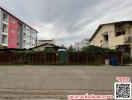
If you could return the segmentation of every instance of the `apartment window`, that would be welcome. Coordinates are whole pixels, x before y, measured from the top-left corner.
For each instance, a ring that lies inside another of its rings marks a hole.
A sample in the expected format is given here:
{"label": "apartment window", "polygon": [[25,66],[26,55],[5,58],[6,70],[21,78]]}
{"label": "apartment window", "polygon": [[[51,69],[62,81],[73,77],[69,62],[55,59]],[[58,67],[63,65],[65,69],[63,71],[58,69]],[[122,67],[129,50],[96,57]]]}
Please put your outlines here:
{"label": "apartment window", "polygon": [[33,34],[33,31],[30,32]]}
{"label": "apartment window", "polygon": [[30,31],[30,28],[28,27],[26,27],[26,31]]}
{"label": "apartment window", "polygon": [[26,29],[25,24],[23,27],[25,31]]}
{"label": "apartment window", "polygon": [[7,44],[7,36],[6,35],[2,35],[2,43]]}
{"label": "apartment window", "polygon": [[26,33],[23,33],[23,38],[26,38]]}
{"label": "apartment window", "polygon": [[6,24],[3,24],[3,32],[6,33],[7,33],[8,27]]}
{"label": "apartment window", "polygon": [[17,46],[19,46],[19,42],[17,42]]}
{"label": "apartment window", "polygon": [[16,22],[14,18],[12,18],[11,21],[11,23],[15,24]]}
{"label": "apartment window", "polygon": [[3,21],[8,22],[8,15],[5,13],[3,13]]}
{"label": "apartment window", "polygon": [[24,39],[23,41],[24,45],[26,42]]}
{"label": "apartment window", "polygon": [[106,34],[103,36],[105,41],[108,41],[109,39],[108,34]]}
{"label": "apartment window", "polygon": [[125,31],[120,31],[122,32],[116,32],[116,36],[118,36],[125,35]]}

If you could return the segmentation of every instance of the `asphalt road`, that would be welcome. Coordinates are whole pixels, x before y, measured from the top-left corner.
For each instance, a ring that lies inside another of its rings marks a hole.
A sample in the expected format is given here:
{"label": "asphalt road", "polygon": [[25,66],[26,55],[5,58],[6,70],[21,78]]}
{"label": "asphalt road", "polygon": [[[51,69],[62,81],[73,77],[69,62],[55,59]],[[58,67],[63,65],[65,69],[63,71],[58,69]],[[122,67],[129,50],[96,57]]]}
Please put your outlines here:
{"label": "asphalt road", "polygon": [[114,91],[114,82],[116,82],[115,78],[118,76],[127,76],[131,78],[132,80],[132,68],[130,65],[129,67],[125,66],[124,67],[118,66],[115,67],[109,66],[62,66],[0,66],[0,100],[4,100],[6,99],[10,100],[25,99],[29,100],[34,99],[34,100],[43,99],[66,99],[67,95],[71,95],[76,94],[74,95],[79,95],[87,93],[91,94],[108,95],[113,95]]}

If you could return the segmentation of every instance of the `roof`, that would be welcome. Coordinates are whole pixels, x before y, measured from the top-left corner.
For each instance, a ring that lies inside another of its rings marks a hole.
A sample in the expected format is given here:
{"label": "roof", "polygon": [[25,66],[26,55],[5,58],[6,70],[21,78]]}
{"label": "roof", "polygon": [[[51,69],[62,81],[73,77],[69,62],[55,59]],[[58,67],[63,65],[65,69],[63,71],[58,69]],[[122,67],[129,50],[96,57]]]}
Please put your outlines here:
{"label": "roof", "polygon": [[29,49],[31,50],[42,46],[49,45],[59,48],[63,48],[63,47],[52,44],[48,43],[44,43],[44,44],[31,48]]}
{"label": "roof", "polygon": [[35,31],[38,32],[38,31],[34,29],[34,28],[27,24],[23,21],[19,19],[19,18],[12,14],[4,7],[3,8],[0,4],[0,9],[1,9],[7,13],[15,18],[22,23],[23,23]]}
{"label": "roof", "polygon": [[114,22],[110,23],[100,24],[92,36],[89,40],[90,41],[94,40],[93,39],[101,28],[103,27],[101,26],[112,24],[127,23],[132,23],[132,21],[117,21],[119,22]]}
{"label": "roof", "polygon": [[49,41],[54,41],[52,40],[37,40],[42,42]]}

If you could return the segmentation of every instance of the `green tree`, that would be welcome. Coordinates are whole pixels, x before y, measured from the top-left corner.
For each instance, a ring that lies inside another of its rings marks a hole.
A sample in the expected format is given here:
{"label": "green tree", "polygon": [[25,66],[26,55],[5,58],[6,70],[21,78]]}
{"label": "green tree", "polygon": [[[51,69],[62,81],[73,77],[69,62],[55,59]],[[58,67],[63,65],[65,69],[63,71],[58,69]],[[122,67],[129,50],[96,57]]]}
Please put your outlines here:
{"label": "green tree", "polygon": [[70,45],[68,49],[69,52],[75,52],[76,51],[75,48],[74,49],[72,45]]}
{"label": "green tree", "polygon": [[55,52],[54,48],[47,48],[46,47],[45,52]]}

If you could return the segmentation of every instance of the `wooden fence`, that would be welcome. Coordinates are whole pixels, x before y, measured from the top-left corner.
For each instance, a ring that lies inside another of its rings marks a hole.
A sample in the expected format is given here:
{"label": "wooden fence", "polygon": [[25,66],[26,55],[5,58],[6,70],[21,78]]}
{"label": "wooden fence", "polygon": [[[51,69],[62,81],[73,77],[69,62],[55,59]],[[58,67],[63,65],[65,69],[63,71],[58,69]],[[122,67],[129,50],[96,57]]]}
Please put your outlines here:
{"label": "wooden fence", "polygon": [[119,52],[114,53],[110,53],[110,52],[106,54],[102,54],[98,53],[100,54],[97,53],[96,55],[94,54],[89,54],[81,52],[77,52],[79,53],[69,53],[69,63],[72,64],[96,64],[94,65],[98,64],[96,65],[101,64],[105,64],[105,59],[109,59],[109,60],[113,57],[115,57],[120,65],[121,62],[122,64],[122,54]]}
{"label": "wooden fence", "polygon": [[[59,58],[58,54],[54,52],[55,53],[45,53],[43,52],[39,53],[35,53],[28,55],[17,55],[16,53],[12,52],[3,52],[5,53],[0,53],[0,64],[38,64],[51,65],[60,64],[59,59]],[[92,54],[88,54],[80,52],[76,52],[78,53],[67,53],[68,57],[68,62],[66,63],[70,65],[73,64],[82,64],[80,65],[87,64],[103,64],[105,63],[106,55],[104,54],[97,54],[96,56]],[[109,59],[114,56],[115,57],[118,59],[118,63],[121,63],[121,57],[122,59],[121,53],[111,53],[107,54],[107,56]]]}

